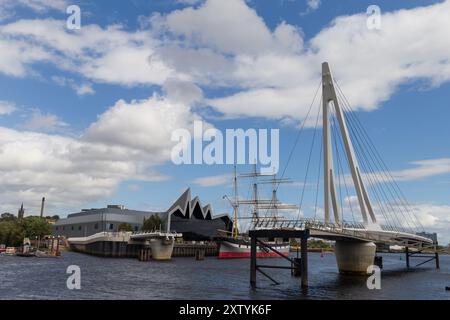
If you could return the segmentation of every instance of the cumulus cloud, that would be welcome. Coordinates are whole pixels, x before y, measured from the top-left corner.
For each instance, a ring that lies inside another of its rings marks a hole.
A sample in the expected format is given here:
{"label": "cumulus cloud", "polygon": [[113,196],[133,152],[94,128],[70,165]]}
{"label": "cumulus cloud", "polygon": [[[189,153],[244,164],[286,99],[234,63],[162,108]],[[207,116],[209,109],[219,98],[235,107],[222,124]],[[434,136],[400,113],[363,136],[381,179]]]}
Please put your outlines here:
{"label": "cumulus cloud", "polygon": [[[0,49],[4,47],[0,54],[0,72],[17,77],[22,77],[32,74],[32,65],[36,62],[45,62],[52,63],[64,71],[78,73],[91,80],[128,86],[144,84],[163,84],[172,72],[163,62],[160,58],[153,54],[156,43],[148,32],[143,31],[129,32],[123,31],[121,26],[114,25],[103,28],[96,25],[85,25],[77,32],[71,32],[65,28],[65,21],[50,19],[35,20],[20,20],[0,27]],[[148,56],[152,56],[150,64]]]}
{"label": "cumulus cloud", "polygon": [[438,240],[441,245],[450,244],[449,226],[450,224],[450,206],[446,205],[433,204],[427,203],[420,204],[414,204],[412,207],[416,215],[422,223],[423,226],[427,232],[436,232],[438,235]]}
{"label": "cumulus cloud", "polygon": [[[163,97],[153,96],[148,99],[128,102],[121,100],[107,110],[78,138],[67,137],[57,134],[26,132],[0,127],[0,193],[4,200],[1,205],[1,210],[14,212],[18,203],[24,202],[29,207],[36,209],[39,203],[35,201],[44,195],[49,199],[49,209],[75,208],[84,203],[101,199],[111,195],[123,181],[160,181],[170,178],[156,172],[156,167],[170,159],[170,152],[173,145],[170,138],[173,130],[180,128],[193,128],[192,122],[198,118],[186,105],[175,103]],[[53,117],[37,113],[30,125],[29,129],[41,130],[56,125],[58,121]]]}
{"label": "cumulus cloud", "polygon": [[[337,79],[355,109],[374,110],[394,93],[400,85],[416,80],[424,81],[430,86],[437,86],[450,80],[450,47],[445,45],[449,28],[450,0],[428,6],[384,13],[381,18],[383,22],[381,30],[369,30],[366,25],[366,12],[338,17],[308,41],[298,26],[281,22],[271,30],[264,21],[244,0],[207,0],[194,7],[187,7],[164,14],[156,13],[147,18],[146,27],[135,31],[129,31],[118,25],[105,26],[87,25],[77,32],[70,32],[64,28],[64,22],[50,19],[20,20],[1,26],[0,49],[0,72],[17,77],[29,75],[35,62],[50,62],[63,70],[81,74],[90,81],[128,86],[145,85],[164,85],[170,80],[202,88],[232,88],[224,96],[206,97],[204,103],[227,116],[263,117],[274,119],[293,119],[297,121],[304,118],[319,79],[322,61],[329,61]],[[311,8],[316,8],[319,2],[310,2]],[[428,35],[418,38],[419,33]]]}
{"label": "cumulus cloud", "polygon": [[172,131],[181,128],[193,128],[193,121],[201,119],[191,112],[187,105],[173,102],[155,95],[155,96],[145,100],[127,102],[123,100],[118,101],[115,105],[100,116],[97,121],[88,128],[82,137],[82,140],[97,143],[102,143],[112,147],[125,148],[131,152],[130,156],[136,153],[143,155],[152,163],[161,163],[165,160],[170,159],[170,152],[173,145],[171,138]]}
{"label": "cumulus cloud", "polygon": [[191,82],[169,79],[163,84],[163,89],[167,97],[173,101],[178,102],[184,103],[189,105],[196,102],[200,102],[203,98],[203,94],[202,90],[198,86]]}

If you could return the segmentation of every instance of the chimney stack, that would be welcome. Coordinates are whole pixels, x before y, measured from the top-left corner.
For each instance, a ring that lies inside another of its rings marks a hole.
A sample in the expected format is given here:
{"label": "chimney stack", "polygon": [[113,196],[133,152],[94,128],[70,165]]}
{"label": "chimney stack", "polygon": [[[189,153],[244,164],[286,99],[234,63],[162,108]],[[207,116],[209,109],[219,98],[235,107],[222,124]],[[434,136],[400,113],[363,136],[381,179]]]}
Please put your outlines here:
{"label": "chimney stack", "polygon": [[44,209],[45,201],[45,197],[42,198],[41,208],[40,217],[43,218]]}

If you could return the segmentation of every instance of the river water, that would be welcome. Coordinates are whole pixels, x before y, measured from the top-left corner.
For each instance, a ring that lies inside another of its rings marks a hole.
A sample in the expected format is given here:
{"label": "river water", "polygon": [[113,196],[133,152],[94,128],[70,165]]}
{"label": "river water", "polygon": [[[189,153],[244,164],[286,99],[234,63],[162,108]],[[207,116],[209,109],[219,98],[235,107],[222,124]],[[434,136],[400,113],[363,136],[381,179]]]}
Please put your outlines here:
{"label": "river water", "polygon": [[[445,291],[445,287],[450,285],[450,255],[440,255],[441,269],[436,271],[434,261],[411,271],[405,269],[404,254],[382,254],[384,266],[381,277],[381,290],[369,290],[366,285],[366,277],[345,276],[338,274],[334,253],[327,253],[322,256],[318,253],[309,253],[309,287],[306,291],[300,289],[298,278],[291,277],[289,270],[270,269],[266,271],[282,284],[275,285],[258,274],[258,289],[252,290],[249,285],[249,260],[220,260],[211,257],[199,262],[192,258],[175,258],[169,262],[140,262],[136,259],[120,259],[102,258],[65,251],[60,259],[47,259],[0,256],[0,299],[202,299],[364,299],[450,299],[450,291]],[[69,276],[66,272],[69,265],[78,265],[81,271],[81,290],[68,290],[66,283]],[[263,264],[286,265],[286,261],[282,259],[268,259]],[[412,263],[418,263],[424,259],[413,259]]]}

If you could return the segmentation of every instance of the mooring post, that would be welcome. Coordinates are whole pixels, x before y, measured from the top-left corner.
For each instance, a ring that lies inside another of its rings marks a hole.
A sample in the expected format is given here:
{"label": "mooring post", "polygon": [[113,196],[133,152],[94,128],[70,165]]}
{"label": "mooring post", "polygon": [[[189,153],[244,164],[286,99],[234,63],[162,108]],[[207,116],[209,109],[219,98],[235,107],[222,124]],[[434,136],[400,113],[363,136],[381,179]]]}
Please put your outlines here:
{"label": "mooring post", "polygon": [[406,265],[408,270],[410,268],[410,264],[409,259],[410,258],[409,254],[409,250],[407,246],[405,247],[406,259]]}
{"label": "mooring post", "polygon": [[255,236],[251,237],[251,251],[250,276],[250,280],[251,286],[252,288],[256,288],[256,259],[257,253],[256,255],[257,249],[257,240]]}
{"label": "mooring post", "polygon": [[436,269],[440,269],[439,258],[439,254],[437,248],[437,246],[435,246],[435,257],[436,265]]}
{"label": "mooring post", "polygon": [[301,237],[301,284],[302,288],[304,288],[308,287],[308,262],[307,241],[308,237],[306,234]]}

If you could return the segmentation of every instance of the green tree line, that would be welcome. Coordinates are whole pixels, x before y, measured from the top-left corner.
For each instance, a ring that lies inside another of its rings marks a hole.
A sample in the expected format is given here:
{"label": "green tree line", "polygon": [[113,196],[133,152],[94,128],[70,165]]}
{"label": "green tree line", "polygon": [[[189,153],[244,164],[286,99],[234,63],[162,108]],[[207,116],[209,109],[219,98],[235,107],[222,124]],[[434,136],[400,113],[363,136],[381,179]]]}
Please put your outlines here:
{"label": "green tree line", "polygon": [[26,237],[31,239],[35,239],[37,237],[43,237],[51,234],[51,226],[44,217],[43,218],[32,216],[26,217],[23,219],[19,219],[11,214],[5,213],[0,216],[0,244],[4,244],[7,246],[18,246],[22,243],[24,238]]}
{"label": "green tree line", "polygon": [[[141,229],[141,231],[148,232],[159,230],[162,224],[162,221],[158,215],[153,215],[146,219],[145,218]],[[130,224],[126,223],[121,223],[118,227],[118,231],[128,232],[132,232],[133,228]]]}

